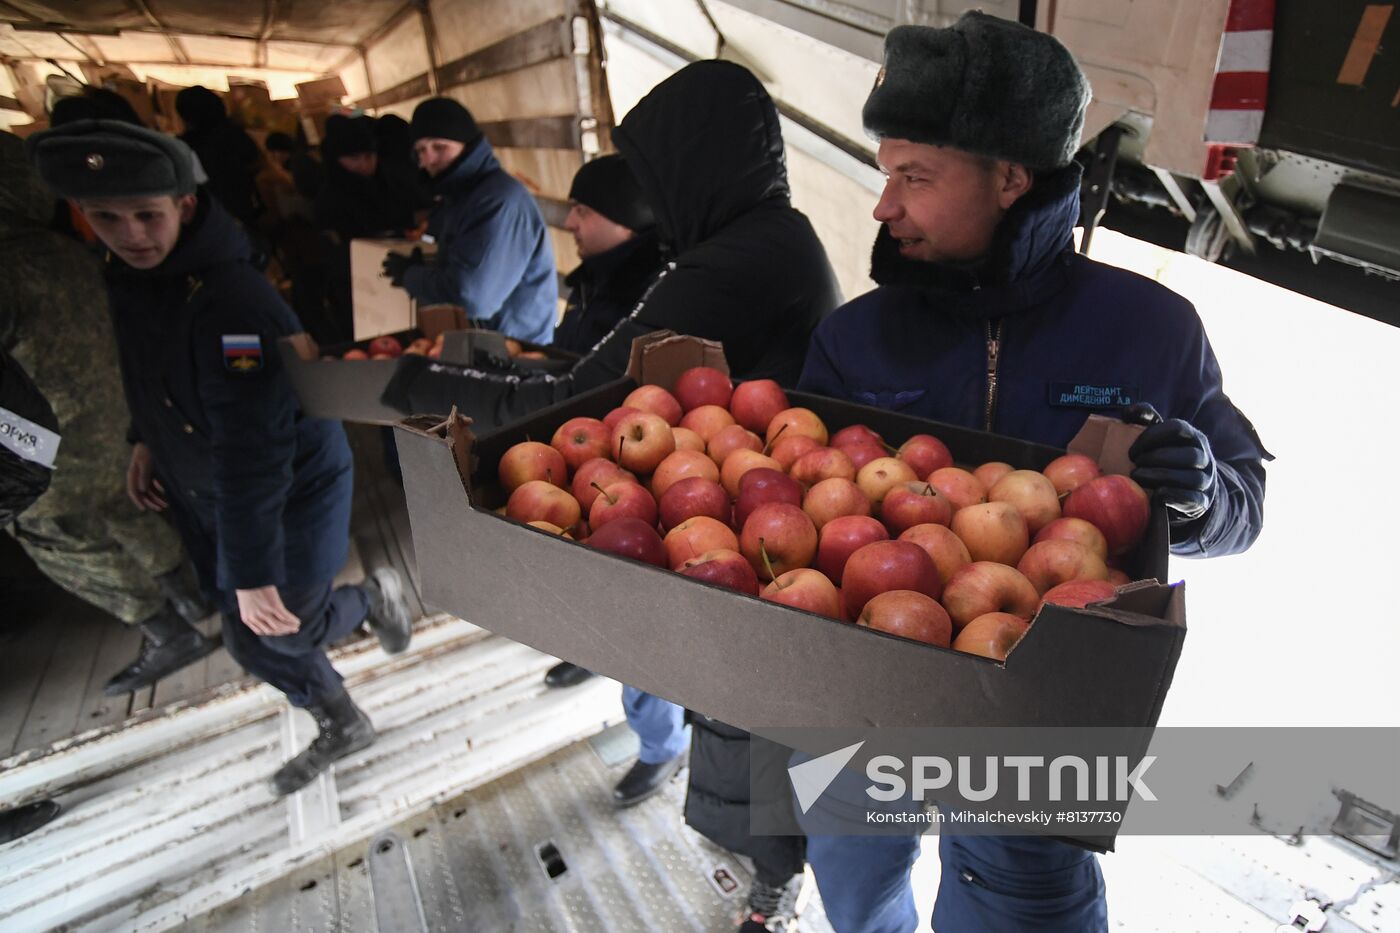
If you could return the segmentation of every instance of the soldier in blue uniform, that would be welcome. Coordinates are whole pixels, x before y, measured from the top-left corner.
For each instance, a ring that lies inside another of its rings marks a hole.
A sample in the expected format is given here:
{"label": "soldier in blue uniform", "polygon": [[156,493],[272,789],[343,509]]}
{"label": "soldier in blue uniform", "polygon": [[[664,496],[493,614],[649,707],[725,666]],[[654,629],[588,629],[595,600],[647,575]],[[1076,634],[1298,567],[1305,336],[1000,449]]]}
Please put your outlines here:
{"label": "soldier in blue uniform", "polygon": [[304,416],[279,364],[274,342],[302,328],[268,281],[249,262],[250,246],[240,227],[200,184],[202,173],[189,147],[174,138],[130,124],[95,119],[73,123],[31,136],[29,150],[44,181],[60,196],[74,200],[107,248],[106,278],[123,381],[132,420],[128,486],[142,508],[170,512],[208,595],[223,612],[223,642],[237,662],[313,715],[320,731],[309,747],[274,773],[271,786],[282,795],[308,784],[334,761],[374,742],[375,729],[347,693],[323,649],[367,621],[388,652],[404,650],[412,626],[397,573],[378,569],[363,586],[332,587],[333,578],[347,558],[353,460],[340,424]]}

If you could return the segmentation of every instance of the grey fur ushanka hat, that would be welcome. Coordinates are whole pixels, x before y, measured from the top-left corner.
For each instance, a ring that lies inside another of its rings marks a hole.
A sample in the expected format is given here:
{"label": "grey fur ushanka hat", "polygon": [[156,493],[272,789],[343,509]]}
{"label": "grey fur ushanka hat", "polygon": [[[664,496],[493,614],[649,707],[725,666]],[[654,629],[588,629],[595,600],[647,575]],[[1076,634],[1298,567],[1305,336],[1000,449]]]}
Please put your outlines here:
{"label": "grey fur ushanka hat", "polygon": [[877,138],[894,138],[954,148],[981,155],[1020,163],[1037,172],[1052,171],[1068,164],[1078,147],[1091,88],[1069,51],[1056,38],[1010,21],[971,10],[950,27],[898,26],[886,35],[883,66],[862,111],[865,129]]}
{"label": "grey fur ushanka hat", "polygon": [[180,196],[193,193],[207,179],[196,157],[185,143],[164,133],[120,121],[108,120],[81,120],[33,134],[26,142],[28,151],[42,179],[57,196],[79,200],[123,197]]}

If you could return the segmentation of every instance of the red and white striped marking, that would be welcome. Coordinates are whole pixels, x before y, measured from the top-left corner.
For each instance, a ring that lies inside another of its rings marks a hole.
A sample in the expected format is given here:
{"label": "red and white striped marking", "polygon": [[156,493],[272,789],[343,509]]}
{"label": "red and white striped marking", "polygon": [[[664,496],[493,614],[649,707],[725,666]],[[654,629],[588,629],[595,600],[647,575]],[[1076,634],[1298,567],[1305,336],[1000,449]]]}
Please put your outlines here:
{"label": "red and white striped marking", "polygon": [[1204,139],[1212,144],[1252,145],[1258,142],[1266,104],[1276,0],[1231,0],[1218,59]]}

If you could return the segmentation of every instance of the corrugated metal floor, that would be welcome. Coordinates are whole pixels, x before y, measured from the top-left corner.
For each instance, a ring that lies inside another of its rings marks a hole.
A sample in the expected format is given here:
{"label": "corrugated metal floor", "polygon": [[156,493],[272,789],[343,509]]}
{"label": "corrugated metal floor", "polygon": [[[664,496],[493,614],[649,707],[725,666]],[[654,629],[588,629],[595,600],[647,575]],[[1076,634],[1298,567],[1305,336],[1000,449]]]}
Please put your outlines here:
{"label": "corrugated metal floor", "polygon": [[[608,747],[631,739],[625,726],[564,750],[524,770],[439,805],[392,828],[391,843],[406,852],[412,882],[385,879],[371,871],[378,851],[373,843],[348,847],[191,924],[189,929],[206,933],[252,930],[433,931],[606,931],[612,933],[733,931],[746,892],[750,872],[738,858],[715,847],[684,826],[681,815],[685,778],[673,779],[664,793],[634,808],[617,812],[609,800],[611,786],[631,762]],[[809,933],[830,933],[815,898],[804,912],[800,929]],[[422,903],[421,928],[414,910],[388,915],[393,903]]]}

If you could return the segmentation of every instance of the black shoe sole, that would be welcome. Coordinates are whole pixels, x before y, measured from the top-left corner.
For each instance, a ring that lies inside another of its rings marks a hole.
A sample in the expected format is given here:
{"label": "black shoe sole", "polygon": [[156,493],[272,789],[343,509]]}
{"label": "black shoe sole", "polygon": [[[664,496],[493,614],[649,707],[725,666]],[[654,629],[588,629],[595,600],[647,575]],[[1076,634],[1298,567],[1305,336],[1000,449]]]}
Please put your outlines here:
{"label": "black shoe sole", "polygon": [[131,693],[152,685],[161,679],[172,674],[205,657],[221,647],[221,638],[216,636],[212,638],[205,637],[199,649],[184,658],[178,663],[162,671],[143,677],[140,681],[116,684],[116,676],[103,687],[104,696],[113,697]]}

